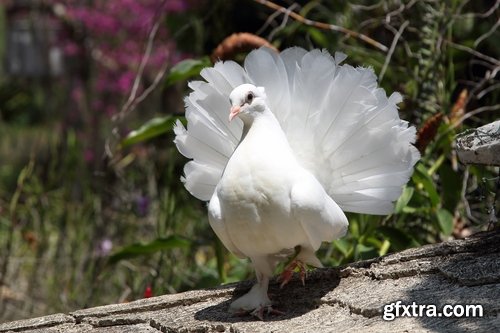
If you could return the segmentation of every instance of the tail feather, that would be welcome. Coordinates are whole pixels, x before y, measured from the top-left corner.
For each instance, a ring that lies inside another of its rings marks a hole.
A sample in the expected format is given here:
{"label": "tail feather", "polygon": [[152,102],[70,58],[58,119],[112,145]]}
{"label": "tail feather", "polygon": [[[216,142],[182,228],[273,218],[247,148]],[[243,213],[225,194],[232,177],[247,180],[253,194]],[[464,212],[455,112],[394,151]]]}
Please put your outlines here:
{"label": "tail feather", "polygon": [[[246,57],[244,65],[252,84],[265,87],[267,97],[268,105],[279,120],[286,119],[290,108],[290,91],[287,78],[287,70],[281,57],[273,51],[265,48],[261,48],[251,53]],[[285,123],[281,121],[282,126]]]}
{"label": "tail feather", "polygon": [[304,55],[300,62],[295,74],[291,91],[292,100],[290,114],[287,125],[286,134],[290,141],[296,143],[291,145],[298,149],[307,146],[299,142],[304,140],[304,133],[314,133],[320,120],[319,116],[328,96],[327,91],[331,84],[331,79],[335,74],[336,67],[332,56],[324,51],[314,50]]}
{"label": "tail feather", "polygon": [[203,201],[207,201],[210,200],[214,190],[222,175],[222,170],[215,166],[195,161],[190,161],[185,165],[184,170],[185,176],[181,178],[187,190],[194,196]]}
{"label": "tail feather", "polygon": [[277,54],[264,48],[251,52],[246,58],[244,68],[231,61],[219,62],[212,68],[204,69],[201,74],[207,82],[194,81],[188,84],[193,91],[186,100],[187,131],[180,123],[175,126],[176,144],[182,154],[194,160],[186,164],[184,181],[187,189],[196,197],[202,200],[209,200],[227,162],[242,136],[242,125],[240,121],[228,122],[229,94],[236,87],[245,82],[265,87],[269,106],[280,123],[299,162],[316,176],[333,199],[346,211],[375,214],[386,214],[391,212],[419,157],[419,153],[412,145],[415,139],[415,129],[399,118],[396,104],[402,101],[400,93],[393,93],[389,98],[383,89],[377,87],[377,81],[373,70],[340,64],[347,56],[337,52],[333,57],[325,51],[315,50],[308,52],[302,48],[294,47]]}
{"label": "tail feather", "polygon": [[249,82],[249,78],[247,73],[240,65],[233,61],[226,61],[224,62],[217,62],[214,66],[215,70],[222,74],[227,81],[233,88],[245,83]]}
{"label": "tail feather", "polygon": [[193,135],[189,135],[187,131],[179,120],[173,129],[176,136],[174,141],[180,153],[189,158],[194,158],[203,163],[216,166],[219,168],[224,168],[229,156],[227,156],[227,152],[221,151],[215,145],[211,145]]}
{"label": "tail feather", "polygon": [[242,124],[239,122],[228,122],[228,112],[230,105],[228,98],[224,95],[220,93],[211,85],[206,83],[199,86],[200,93],[195,92],[190,95],[186,104],[187,104],[186,116],[188,120],[188,127],[190,126],[189,117],[199,114],[202,115],[202,118],[209,121],[212,126],[212,129],[222,134],[223,136],[228,137],[232,144],[237,144],[241,138]]}

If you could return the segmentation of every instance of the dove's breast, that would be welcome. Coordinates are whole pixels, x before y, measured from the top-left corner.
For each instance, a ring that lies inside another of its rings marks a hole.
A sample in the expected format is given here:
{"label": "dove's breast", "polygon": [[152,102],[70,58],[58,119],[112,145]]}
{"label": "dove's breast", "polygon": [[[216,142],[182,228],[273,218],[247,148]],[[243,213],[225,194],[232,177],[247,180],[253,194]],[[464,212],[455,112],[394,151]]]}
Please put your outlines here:
{"label": "dove's breast", "polygon": [[299,221],[292,216],[290,199],[291,189],[296,181],[298,165],[286,146],[273,147],[277,142],[267,143],[266,149],[259,149],[262,143],[253,141],[253,145],[242,143],[231,158],[217,187],[217,194],[219,198],[227,232],[233,242],[242,253],[250,257],[259,254],[274,254],[286,249],[291,249],[308,241]]}

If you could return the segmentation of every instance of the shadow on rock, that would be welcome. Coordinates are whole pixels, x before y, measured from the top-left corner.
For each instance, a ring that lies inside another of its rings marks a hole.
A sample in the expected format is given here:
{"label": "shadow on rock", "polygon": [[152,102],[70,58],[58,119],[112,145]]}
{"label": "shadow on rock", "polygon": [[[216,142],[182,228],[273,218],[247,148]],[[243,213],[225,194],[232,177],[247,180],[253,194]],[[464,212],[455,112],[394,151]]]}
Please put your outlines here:
{"label": "shadow on rock", "polygon": [[[339,269],[335,268],[319,269],[309,273],[304,286],[296,273],[292,280],[280,290],[280,285],[274,278],[270,284],[268,293],[273,304],[273,308],[285,313],[283,315],[269,314],[265,314],[264,321],[281,321],[300,316],[319,307],[323,296],[337,287],[340,281]],[[238,284],[231,299],[209,307],[199,311],[195,314],[195,319],[202,320],[233,323],[235,322],[258,321],[259,319],[249,315],[235,315],[228,312],[229,306],[233,301],[247,293],[253,285],[254,281],[245,281]]]}

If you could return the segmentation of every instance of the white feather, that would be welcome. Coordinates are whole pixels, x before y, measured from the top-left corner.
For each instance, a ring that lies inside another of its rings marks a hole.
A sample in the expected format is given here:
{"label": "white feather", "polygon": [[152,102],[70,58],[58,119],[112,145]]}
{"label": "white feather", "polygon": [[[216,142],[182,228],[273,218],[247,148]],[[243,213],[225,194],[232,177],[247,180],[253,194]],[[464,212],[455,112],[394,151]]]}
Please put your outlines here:
{"label": "white feather", "polygon": [[189,161],[184,168],[185,177],[181,178],[184,183],[187,190],[192,194],[201,200],[208,201],[211,197],[213,193],[213,190],[222,176],[222,170],[219,169],[211,165],[205,164],[195,161]]}
{"label": "white feather", "polygon": [[375,214],[387,214],[392,212],[393,206],[410,176],[414,165],[419,158],[418,152],[411,144],[415,139],[415,129],[399,118],[396,104],[401,102],[401,95],[395,92],[388,99],[385,92],[377,86],[376,77],[371,69],[339,64],[347,57],[341,53],[336,53],[333,57],[325,51],[316,50],[310,51],[295,47],[277,54],[268,49],[262,48],[251,52],[246,58],[244,68],[232,61],[219,62],[212,68],[203,69],[202,75],[206,82],[191,82],[189,86],[193,91],[186,100],[187,131],[180,123],[176,125],[176,145],[182,154],[194,160],[186,165],[184,181],[187,189],[200,200],[209,200],[228,161],[242,136],[242,123],[238,120],[228,123],[229,94],[236,87],[244,83],[251,83],[265,88],[269,107],[279,121],[295,155],[303,167],[313,173],[336,203],[345,211]]}
{"label": "white feather", "polygon": [[255,85],[264,87],[267,97],[268,105],[275,115],[281,122],[281,126],[285,123],[284,121],[290,111],[290,90],[288,84],[287,70],[280,56],[273,51],[265,48],[261,48],[250,53],[245,60],[245,70],[248,74],[250,81],[245,83],[251,83]]}

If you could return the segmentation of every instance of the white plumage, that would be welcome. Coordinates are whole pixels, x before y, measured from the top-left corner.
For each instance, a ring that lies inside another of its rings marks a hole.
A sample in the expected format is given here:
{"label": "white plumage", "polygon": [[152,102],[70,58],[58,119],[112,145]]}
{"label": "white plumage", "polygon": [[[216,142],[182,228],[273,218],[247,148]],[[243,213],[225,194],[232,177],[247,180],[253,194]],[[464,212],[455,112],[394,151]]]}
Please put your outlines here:
{"label": "white plumage", "polygon": [[[258,315],[271,304],[267,296],[267,285],[276,263],[299,245],[301,250],[296,260],[315,266],[321,265],[314,253],[323,241],[330,241],[344,235],[347,229],[347,219],[342,211],[375,214],[390,214],[420,155],[414,147],[415,129],[399,118],[396,104],[402,100],[397,92],[387,98],[383,89],[378,88],[375,75],[371,69],[339,65],[347,57],[339,52],[333,57],[325,51],[316,50],[310,51],[295,47],[278,54],[264,48],[250,52],[245,61],[244,68],[231,61],[216,63],[214,67],[205,69],[200,73],[207,82],[198,81],[188,84],[193,91],[186,99],[187,131],[179,121],[175,128],[175,142],[180,152],[192,160],[185,165],[183,180],[188,191],[200,200],[209,201],[209,218],[211,226],[227,248],[240,257],[249,257],[255,266],[258,282],[249,293],[233,303],[230,310],[253,310]],[[240,119],[228,120],[230,107],[232,116]]]}

